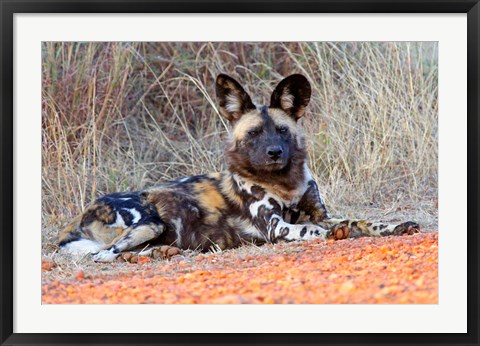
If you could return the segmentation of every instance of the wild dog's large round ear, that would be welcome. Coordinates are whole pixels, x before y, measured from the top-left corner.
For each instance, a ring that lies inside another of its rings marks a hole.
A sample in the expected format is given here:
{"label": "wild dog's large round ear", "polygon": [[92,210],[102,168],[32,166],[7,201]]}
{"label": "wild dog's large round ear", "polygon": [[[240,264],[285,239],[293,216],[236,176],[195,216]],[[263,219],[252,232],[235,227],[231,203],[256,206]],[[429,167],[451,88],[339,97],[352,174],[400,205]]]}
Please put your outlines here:
{"label": "wild dog's large round ear", "polygon": [[275,108],[280,108],[286,112],[289,115],[293,117],[297,120],[304,115],[306,106],[308,105],[311,95],[311,86],[307,79],[303,75],[297,74],[293,74],[281,81],[274,90],[271,96],[270,107]]}
{"label": "wild dog's large round ear", "polygon": [[220,113],[227,119],[232,122],[234,122],[247,112],[256,108],[252,102],[250,97],[236,80],[225,74],[219,74],[216,80],[216,93],[220,108]]}

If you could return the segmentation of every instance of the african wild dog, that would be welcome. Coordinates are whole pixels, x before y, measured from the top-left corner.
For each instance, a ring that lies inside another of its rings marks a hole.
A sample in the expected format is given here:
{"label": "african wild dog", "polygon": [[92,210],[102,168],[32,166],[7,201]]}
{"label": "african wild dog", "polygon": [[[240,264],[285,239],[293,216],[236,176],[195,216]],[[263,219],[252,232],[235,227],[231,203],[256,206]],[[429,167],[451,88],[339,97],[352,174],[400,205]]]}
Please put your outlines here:
{"label": "african wild dog", "polygon": [[304,76],[297,74],[291,75],[280,82],[271,95],[270,105],[256,107],[239,83],[227,75],[221,74],[216,79],[216,89],[221,115],[230,121],[233,127],[232,134],[226,149],[228,171],[185,178],[151,187],[138,192],[114,193],[99,198],[61,232],[59,242],[60,249],[75,253],[92,253],[94,261],[103,262],[112,261],[122,253],[130,250],[143,249],[142,254],[152,254],[156,245],[165,244],[184,249],[228,249],[247,243],[270,243],[278,240],[341,239],[348,238],[353,231],[372,236],[411,234],[419,232],[419,226],[412,221],[397,225],[330,218],[323,200],[306,164],[306,148],[297,120],[303,116],[311,95],[311,86]]}

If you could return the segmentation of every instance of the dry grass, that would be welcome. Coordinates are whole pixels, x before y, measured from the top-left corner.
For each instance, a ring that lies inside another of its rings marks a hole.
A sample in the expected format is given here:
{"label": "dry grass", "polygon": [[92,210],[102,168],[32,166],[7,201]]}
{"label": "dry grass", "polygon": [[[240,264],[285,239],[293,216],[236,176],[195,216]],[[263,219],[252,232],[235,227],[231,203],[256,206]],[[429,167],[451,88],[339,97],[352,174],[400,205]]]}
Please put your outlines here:
{"label": "dry grass", "polygon": [[178,177],[225,169],[222,143],[228,135],[228,127],[216,110],[214,80],[219,72],[227,73],[238,79],[257,103],[267,102],[270,93],[281,78],[296,72],[306,75],[313,85],[313,96],[303,123],[310,148],[309,162],[332,213],[347,216],[388,220],[399,219],[414,219],[427,228],[435,229],[437,221],[437,145],[438,141],[437,106],[437,43],[323,43],[43,43],[43,81],[42,174],[43,254],[52,254],[58,230],[98,195],[115,191],[133,190]]}

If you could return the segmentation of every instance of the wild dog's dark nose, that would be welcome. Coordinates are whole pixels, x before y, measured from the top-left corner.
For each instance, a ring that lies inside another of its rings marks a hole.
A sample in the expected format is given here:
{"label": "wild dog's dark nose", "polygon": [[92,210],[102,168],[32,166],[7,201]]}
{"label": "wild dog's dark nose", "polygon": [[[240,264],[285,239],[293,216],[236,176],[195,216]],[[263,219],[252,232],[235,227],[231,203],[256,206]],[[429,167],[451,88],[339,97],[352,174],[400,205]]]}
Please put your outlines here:
{"label": "wild dog's dark nose", "polygon": [[282,148],[279,146],[270,146],[268,147],[267,148],[267,153],[269,157],[275,160],[279,158],[283,152]]}

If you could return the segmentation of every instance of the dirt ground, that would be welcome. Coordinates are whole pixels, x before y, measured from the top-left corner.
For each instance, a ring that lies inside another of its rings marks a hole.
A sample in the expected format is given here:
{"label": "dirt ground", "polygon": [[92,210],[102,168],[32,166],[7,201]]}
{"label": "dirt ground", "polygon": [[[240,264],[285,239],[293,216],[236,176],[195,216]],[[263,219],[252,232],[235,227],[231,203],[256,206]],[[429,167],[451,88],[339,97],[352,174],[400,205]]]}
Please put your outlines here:
{"label": "dirt ground", "polygon": [[102,264],[85,261],[80,264],[64,264],[45,259],[42,263],[43,282],[42,287],[42,300],[44,304],[126,304],[130,303],[163,304],[183,303],[188,304],[292,303],[297,304],[368,303],[411,303],[438,304],[438,232],[399,237],[349,239],[340,241],[317,241],[282,243],[258,247],[248,246],[219,253],[200,254],[187,252],[170,260],[156,260],[141,256],[137,264],[121,263]]}

